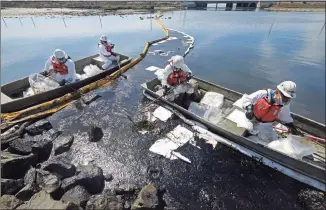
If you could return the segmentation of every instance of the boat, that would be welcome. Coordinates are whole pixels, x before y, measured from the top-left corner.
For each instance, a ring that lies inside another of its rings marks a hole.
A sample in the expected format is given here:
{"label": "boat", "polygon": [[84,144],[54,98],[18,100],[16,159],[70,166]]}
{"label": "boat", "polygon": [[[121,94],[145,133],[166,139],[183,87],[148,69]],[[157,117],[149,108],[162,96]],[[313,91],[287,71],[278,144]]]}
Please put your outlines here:
{"label": "boat", "polygon": [[[228,142],[228,146],[235,148],[243,148],[243,154],[254,153],[251,157],[263,157],[272,164],[264,164],[276,169],[289,176],[316,188],[325,191],[325,142],[321,142],[306,140],[318,150],[316,154],[319,159],[315,159],[311,157],[298,158],[270,148],[258,141],[255,141],[249,138],[248,131],[244,128],[238,127],[236,123],[227,118],[233,111],[238,110],[245,112],[235,105],[235,102],[242,98],[243,94],[239,92],[214,84],[196,77],[194,77],[189,81],[196,85],[201,93],[209,92],[213,92],[221,94],[224,96],[222,108],[225,117],[218,123],[213,123],[181,106],[162,97],[156,87],[161,84],[160,80],[157,78],[142,84],[143,94],[151,100],[156,100],[161,102],[163,106],[173,111],[180,113],[187,119],[189,119],[207,127],[208,132],[215,134],[224,139]],[[325,139],[325,125],[294,113],[291,113],[296,126],[303,131],[311,135]]]}
{"label": "boat", "polygon": [[[81,80],[74,83],[65,85],[55,89],[48,91],[25,97],[24,98],[23,92],[30,87],[29,80],[29,76],[9,83],[1,86],[1,113],[8,113],[20,110],[60,97],[64,95],[80,88],[91,83],[101,79],[111,74],[117,70],[122,67],[131,62],[132,58],[128,56],[117,53],[120,57],[120,65],[116,62],[112,63],[107,70],[102,71],[101,73],[95,75]],[[83,70],[85,66],[90,65],[90,64],[95,65],[101,69],[103,63],[97,54],[75,61],[76,73],[81,75],[85,73]],[[44,74],[44,72],[40,72],[40,74]]]}

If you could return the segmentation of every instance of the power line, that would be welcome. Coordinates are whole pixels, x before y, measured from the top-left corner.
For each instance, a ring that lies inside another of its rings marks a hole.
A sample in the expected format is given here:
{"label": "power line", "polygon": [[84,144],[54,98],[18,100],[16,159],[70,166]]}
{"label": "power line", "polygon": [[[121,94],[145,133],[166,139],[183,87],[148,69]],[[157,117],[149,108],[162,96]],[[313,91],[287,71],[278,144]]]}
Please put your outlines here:
{"label": "power line", "polygon": [[269,31],[268,36],[270,35],[272,28],[274,23],[272,23]]}
{"label": "power line", "polygon": [[67,27],[65,22],[64,17],[62,17],[65,27]]}
{"label": "power line", "polygon": [[323,30],[326,24],[326,22],[325,22],[318,36],[319,37]]}
{"label": "power line", "polygon": [[32,17],[31,18],[31,19],[34,25],[34,27],[36,27],[35,23]]}
{"label": "power line", "polygon": [[21,19],[22,18],[19,18],[21,25],[22,27],[23,25]]}
{"label": "power line", "polygon": [[6,27],[8,28],[8,27],[3,17],[2,18],[2,19]]}
{"label": "power line", "polygon": [[101,27],[102,29],[102,22],[100,16],[98,16],[100,21]]}

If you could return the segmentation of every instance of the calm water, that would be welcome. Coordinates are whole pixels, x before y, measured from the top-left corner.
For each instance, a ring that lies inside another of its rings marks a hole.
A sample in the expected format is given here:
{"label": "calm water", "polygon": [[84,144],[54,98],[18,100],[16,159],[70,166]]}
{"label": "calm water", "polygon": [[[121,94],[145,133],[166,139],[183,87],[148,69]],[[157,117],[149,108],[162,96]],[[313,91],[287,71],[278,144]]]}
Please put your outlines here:
{"label": "calm water", "polygon": [[[163,172],[160,180],[153,180],[166,186],[167,192],[164,197],[169,209],[303,209],[297,202],[297,193],[306,186],[272,169],[260,166],[241,155],[219,145],[213,151],[211,145],[200,144],[200,150],[190,145],[184,146],[177,151],[191,160],[193,164],[187,164],[179,160],[171,161],[147,151],[155,141],[180,124],[185,125],[177,119],[172,119],[165,123],[157,123],[153,132],[141,135],[136,131],[126,116],[128,114],[136,121],[143,117],[141,111],[148,102],[142,95],[140,84],[154,77],[153,73],[144,70],[147,66],[155,65],[163,68],[168,57],[147,55],[145,59],[126,73],[128,80],[120,79],[111,84],[88,95],[98,94],[102,97],[84,108],[82,113],[73,105],[53,115],[49,119],[55,128],[63,131],[64,135],[73,134],[75,138],[74,143],[68,155],[74,164],[86,163],[92,160],[106,171],[113,174],[114,180],[105,184],[107,188],[127,183],[131,183],[142,186],[152,180],[146,174],[147,167],[158,167]],[[195,47],[186,58],[187,64],[197,76],[244,93],[249,93],[261,88],[272,87],[284,80],[291,79],[298,84],[298,97],[293,103],[293,111],[324,123],[325,89],[325,32],[317,38],[324,20],[324,14],[292,13],[189,11],[166,13],[173,18],[162,20],[167,27],[183,31],[195,37]],[[138,56],[146,42],[163,36],[162,31],[154,21],[139,19],[139,15],[124,17],[102,17],[103,30],[97,17],[89,17],[65,19],[67,26],[59,19],[34,18],[35,29],[31,19],[23,18],[23,28],[18,19],[6,19],[8,29],[2,23],[2,78],[2,84],[42,70],[45,62],[55,48],[63,48],[74,59],[79,59],[96,53],[97,40],[102,33],[107,34],[116,44],[117,51],[134,57]],[[181,34],[174,32],[169,35],[180,38],[160,45],[151,47],[150,50],[161,49],[165,51],[172,50],[181,54],[187,49],[181,44],[180,39],[184,39]],[[87,139],[88,125],[95,124],[103,129],[104,136],[102,140],[96,143],[89,143]],[[268,34],[272,23],[274,23],[272,31]]]}
{"label": "calm water", "polygon": [[[179,11],[166,13],[166,18],[171,15],[172,19],[163,20],[167,27],[184,31],[195,37],[195,48],[187,58],[187,62],[196,75],[207,80],[244,93],[250,93],[262,88],[274,87],[283,80],[294,80],[297,84],[297,98],[293,101],[292,111],[321,122],[325,124],[325,30],[318,36],[324,22],[324,13],[243,12],[205,11]],[[116,16],[102,17],[103,28],[101,28],[99,17],[65,18],[66,28],[62,19],[55,19],[34,17],[36,28],[30,18],[22,18],[23,27],[17,19],[5,19],[8,28],[1,24],[2,45],[1,68],[1,83],[3,84],[30,74],[42,70],[45,62],[55,48],[61,48],[67,51],[74,60],[97,53],[96,45],[98,38],[101,34],[107,34],[116,44],[118,51],[136,57],[142,49],[145,42],[162,36],[162,32],[155,22],[148,19],[140,20],[138,15],[133,15],[123,18]],[[268,35],[272,23],[273,25],[270,35]]]}

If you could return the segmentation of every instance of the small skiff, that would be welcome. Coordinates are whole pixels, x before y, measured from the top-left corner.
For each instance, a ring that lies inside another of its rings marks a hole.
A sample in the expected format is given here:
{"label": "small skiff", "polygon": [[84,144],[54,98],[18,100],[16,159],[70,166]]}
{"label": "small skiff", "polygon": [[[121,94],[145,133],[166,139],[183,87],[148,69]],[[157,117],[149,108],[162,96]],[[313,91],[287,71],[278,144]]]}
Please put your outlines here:
{"label": "small skiff", "polygon": [[[86,78],[74,83],[70,84],[48,91],[25,97],[24,98],[23,92],[30,87],[29,80],[29,76],[9,83],[1,86],[1,113],[8,113],[24,109],[47,101],[60,97],[64,95],[80,88],[91,83],[101,79],[108,75],[113,73],[120,68],[117,62],[113,62],[110,67],[106,70],[93,76]],[[91,56],[75,61],[76,73],[81,75],[85,73],[83,69],[86,66],[91,64],[95,65],[101,69],[103,62],[99,58],[98,54]],[[120,67],[124,66],[131,62],[132,58],[126,55],[118,54],[120,57]]]}
{"label": "small skiff", "polygon": [[[227,88],[193,77],[191,82],[196,85],[201,93],[210,92],[215,92],[224,95],[222,109],[224,117],[217,123],[213,123],[176,104],[167,100],[163,97],[162,98],[157,90],[156,86],[161,84],[157,78],[142,84],[143,94],[148,98],[152,100],[159,98],[158,100],[162,102],[165,106],[169,107],[178,112],[188,119],[199,122],[201,124],[207,127],[208,131],[225,139],[230,142],[229,146],[233,145],[237,145],[247,151],[251,151],[261,157],[265,157],[269,161],[274,163],[269,167],[278,168],[274,166],[276,165],[280,166],[278,170],[298,180],[322,190],[325,191],[325,143],[320,141],[307,139],[307,141],[317,149],[317,153],[312,155],[310,157],[297,158],[273,149],[257,141],[255,141],[248,137],[249,135],[246,129],[238,126],[235,122],[230,120],[229,115],[236,110],[245,111],[235,105],[234,103],[241,98],[243,94]],[[324,139],[325,137],[325,125],[312,120],[294,113],[291,114],[294,120],[294,124],[303,131],[311,135]],[[289,168],[291,171],[287,172]]]}

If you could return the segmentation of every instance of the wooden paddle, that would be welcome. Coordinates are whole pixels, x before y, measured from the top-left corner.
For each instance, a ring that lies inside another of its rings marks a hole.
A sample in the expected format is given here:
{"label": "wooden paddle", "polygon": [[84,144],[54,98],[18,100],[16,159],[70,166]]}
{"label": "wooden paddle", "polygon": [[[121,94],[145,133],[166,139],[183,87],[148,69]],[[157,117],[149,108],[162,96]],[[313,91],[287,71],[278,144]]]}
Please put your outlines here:
{"label": "wooden paddle", "polygon": [[127,79],[127,75],[126,77],[123,73],[122,75],[120,63],[120,55],[116,58],[118,58],[117,61],[118,66],[119,68],[120,76],[121,76],[126,79]]}

